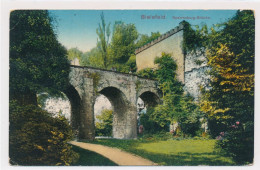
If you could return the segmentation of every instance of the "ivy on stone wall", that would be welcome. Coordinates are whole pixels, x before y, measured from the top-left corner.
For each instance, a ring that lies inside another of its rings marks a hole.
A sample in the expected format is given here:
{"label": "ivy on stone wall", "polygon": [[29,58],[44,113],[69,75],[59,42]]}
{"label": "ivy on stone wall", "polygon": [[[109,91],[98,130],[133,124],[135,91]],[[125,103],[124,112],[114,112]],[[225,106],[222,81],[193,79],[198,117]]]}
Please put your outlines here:
{"label": "ivy on stone wall", "polygon": [[98,91],[97,87],[100,80],[100,74],[98,73],[91,73],[88,75],[90,76],[88,77],[93,79],[93,83],[95,94],[99,93],[98,92]]}
{"label": "ivy on stone wall", "polygon": [[135,83],[136,87],[136,91],[140,91],[138,90],[140,89],[142,85],[140,80],[137,80]]}
{"label": "ivy on stone wall", "polygon": [[[184,54],[190,54],[198,56],[203,55],[205,52],[205,48],[204,48],[206,45],[208,37],[208,32],[207,25],[203,25],[201,29],[196,25],[194,26],[189,23],[185,21],[181,21],[184,26],[184,30],[182,46],[184,51]],[[195,29],[192,28],[195,27]]]}

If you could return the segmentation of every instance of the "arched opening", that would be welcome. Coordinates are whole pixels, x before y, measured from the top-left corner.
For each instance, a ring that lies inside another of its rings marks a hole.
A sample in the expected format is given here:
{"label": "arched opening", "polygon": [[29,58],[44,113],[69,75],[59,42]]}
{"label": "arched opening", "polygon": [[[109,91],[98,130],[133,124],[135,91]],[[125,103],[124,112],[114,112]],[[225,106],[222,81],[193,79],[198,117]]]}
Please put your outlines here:
{"label": "arched opening", "polygon": [[71,123],[72,127],[76,132],[76,136],[80,135],[78,134],[80,130],[80,125],[81,121],[80,114],[81,104],[81,100],[79,95],[76,89],[71,85],[64,92],[68,98],[70,102],[71,106]]}
{"label": "arched opening", "polygon": [[146,114],[147,109],[144,104],[144,101],[139,97],[137,100],[137,130],[138,134],[142,134],[143,133],[143,129],[142,129],[141,125],[143,126],[141,122],[141,116],[144,114]]}
{"label": "arched opening", "polygon": [[137,120],[138,124],[137,129],[138,135],[142,136],[145,132],[151,132],[154,127],[153,126],[151,122],[149,122],[149,113],[155,106],[159,104],[160,100],[158,96],[155,93],[148,91],[144,92],[139,96],[139,97],[137,101],[137,112],[138,112],[137,116]]}
{"label": "arched opening", "polygon": [[147,91],[143,93],[139,96],[144,103],[144,106],[148,109],[150,107],[155,107],[158,103],[159,105],[160,100],[158,96],[154,93],[149,91]]}
{"label": "arched opening", "polygon": [[[43,100],[39,102],[42,108],[50,113],[54,116],[56,116],[59,114],[61,114],[65,116],[65,118],[69,120],[70,123],[71,121],[71,105],[69,100],[67,96],[63,93],[62,92],[62,96],[58,97],[52,97],[50,96],[46,93],[42,93],[38,95],[39,100]],[[45,103],[42,103],[43,102]]]}
{"label": "arched opening", "polygon": [[123,93],[123,92],[118,89],[114,87],[107,87],[103,89],[99,92],[99,93],[107,97],[107,98],[110,102],[112,106],[113,112],[113,121],[112,134],[113,138],[121,138],[119,139],[127,138],[129,137],[129,133],[132,133],[126,131],[129,130],[127,126],[128,122],[127,124],[128,109],[129,111],[126,97]]}
{"label": "arched opening", "polygon": [[57,97],[52,96],[47,93],[42,93],[37,95],[38,100],[38,104],[45,110],[54,115],[52,116],[56,116],[60,113],[66,117],[74,130],[75,130],[77,136],[79,131],[80,125],[80,106],[81,104],[79,95],[75,88],[72,86],[68,86],[70,87],[63,92],[61,92],[61,96]]}
{"label": "arched opening", "polygon": [[95,138],[103,138],[112,137],[112,131],[113,113],[112,105],[110,102],[107,97],[101,94],[96,98],[94,106],[95,128]]}

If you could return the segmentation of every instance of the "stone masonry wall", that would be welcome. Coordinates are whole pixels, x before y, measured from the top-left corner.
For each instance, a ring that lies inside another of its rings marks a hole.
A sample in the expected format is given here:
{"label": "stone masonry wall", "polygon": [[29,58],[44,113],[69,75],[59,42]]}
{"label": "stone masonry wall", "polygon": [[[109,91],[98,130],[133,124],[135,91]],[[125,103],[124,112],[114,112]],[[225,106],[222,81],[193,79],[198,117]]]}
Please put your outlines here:
{"label": "stone masonry wall", "polygon": [[203,55],[197,56],[194,54],[187,54],[185,57],[185,71],[184,76],[185,78],[184,85],[185,83],[184,90],[187,92],[195,98],[196,101],[200,95],[200,86],[207,86],[209,82],[209,75],[207,75],[208,70],[209,72],[209,68],[207,65],[207,60],[205,56]]}
{"label": "stone masonry wall", "polygon": [[151,100],[156,100],[156,98],[159,98],[159,94],[157,86],[157,82],[153,80],[141,78],[135,75],[131,74],[120,73],[118,72],[88,67],[72,66],[70,76],[70,81],[71,85],[75,88],[80,98],[79,106],[80,110],[80,115],[77,121],[79,121],[79,138],[93,140],[95,137],[94,110],[94,105],[98,94],[102,94],[106,96],[110,101],[112,105],[114,113],[113,118],[113,137],[121,139],[131,139],[137,137],[137,100],[139,96],[144,95],[148,92],[154,94],[155,98],[145,98],[152,101],[147,101],[147,103],[155,103]]}

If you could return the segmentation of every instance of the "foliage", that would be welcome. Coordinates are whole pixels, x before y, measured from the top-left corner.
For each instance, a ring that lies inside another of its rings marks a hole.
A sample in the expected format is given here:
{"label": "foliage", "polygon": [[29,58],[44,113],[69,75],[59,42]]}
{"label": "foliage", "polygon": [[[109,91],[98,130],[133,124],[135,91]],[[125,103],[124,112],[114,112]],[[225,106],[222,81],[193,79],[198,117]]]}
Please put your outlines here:
{"label": "foliage", "polygon": [[69,54],[67,54],[68,60],[72,61],[76,58],[80,61],[83,55],[83,52],[76,48],[73,48],[69,49],[67,53]]}
{"label": "foliage", "polygon": [[125,71],[124,64],[128,62],[128,61],[131,62],[133,61],[129,61],[130,57],[134,54],[135,48],[135,42],[138,37],[138,33],[134,24],[126,24],[122,22],[116,22],[114,25],[113,33],[111,41],[111,57],[113,65],[117,70],[117,71],[121,71],[122,69],[124,72],[128,72],[131,70]]}
{"label": "foliage", "polygon": [[82,55],[82,52],[77,48],[72,48],[68,50],[68,54],[67,55],[69,60],[71,61],[75,58],[76,58],[80,59]]}
{"label": "foliage", "polygon": [[38,107],[33,105],[29,105],[23,106],[14,101],[10,101],[10,113],[9,118],[10,122],[9,131],[9,149],[10,163],[14,165],[69,165],[78,158],[78,154],[71,150],[71,147],[67,144],[72,138],[72,130],[67,120],[63,116],[59,115],[58,117],[54,118],[47,112],[42,110]]}
{"label": "foliage", "polygon": [[103,12],[101,14],[101,23],[96,31],[96,32],[98,36],[99,40],[97,44],[97,47],[98,49],[101,53],[103,63],[103,67],[106,68],[107,68],[108,64],[108,52],[109,38],[111,33],[110,28],[110,22],[106,27],[106,25]]}
{"label": "foliage", "polygon": [[222,138],[217,143],[216,149],[217,148],[223,149],[222,150],[223,155],[232,156],[232,157],[237,164],[241,164],[241,165],[245,164],[252,163],[253,158],[254,142],[251,137],[254,136],[253,129],[254,128],[253,123],[245,125],[248,127],[244,129],[243,125],[239,122],[238,126],[234,121],[234,125],[230,126],[228,130],[224,133],[225,132],[221,132],[224,134]]}
{"label": "foliage", "polygon": [[[149,132],[153,132],[164,129],[165,130],[169,128],[169,125],[178,122],[179,126],[177,131],[174,133],[177,135],[188,135],[195,136],[197,131],[200,129],[200,123],[199,119],[202,118],[202,114],[199,110],[197,105],[194,102],[192,97],[184,94],[183,87],[182,83],[177,80],[177,73],[176,75],[177,66],[175,62],[169,54],[162,53],[162,56],[155,59],[155,64],[159,65],[156,70],[150,69],[152,68],[140,70],[137,74],[140,76],[148,78],[155,78],[159,83],[159,87],[163,94],[162,101],[163,99],[163,104],[156,106],[149,114],[142,116],[146,118],[142,120],[144,125],[146,123],[145,130],[147,125],[149,128],[153,126],[156,128],[153,131],[149,129]],[[157,128],[158,124],[161,128]]]}
{"label": "foliage", "polygon": [[182,97],[181,102],[181,106],[182,114],[180,114],[178,120],[181,131],[186,135],[194,137],[195,136],[199,136],[203,133],[197,134],[197,132],[201,132],[201,118],[203,118],[203,115],[201,111],[199,111],[199,109],[198,105],[194,103],[194,99],[190,96],[186,95]]}
{"label": "foliage", "polygon": [[113,112],[112,110],[104,109],[103,111],[102,109],[101,115],[97,115],[96,118],[100,120],[102,122],[96,122],[96,135],[99,136],[112,136],[112,132],[113,116]]}
{"label": "foliage", "polygon": [[98,92],[98,91],[97,87],[100,80],[100,74],[98,73],[92,72],[94,73],[89,74],[88,76],[93,79],[93,84],[96,95]]}
{"label": "foliage", "polygon": [[155,121],[151,119],[151,115],[154,111],[154,109],[152,108],[148,108],[147,112],[145,114],[141,114],[140,117],[140,122],[142,126],[143,124],[144,130],[144,134],[152,134],[163,131],[167,131],[168,129],[167,127],[163,127],[161,126]]}
{"label": "foliage", "polygon": [[131,73],[136,72],[137,68],[136,67],[135,49],[140,47],[152,41],[160,36],[160,32],[151,33],[151,36],[143,35],[138,39],[139,35],[134,24],[126,24],[121,21],[117,21],[114,23],[112,35],[110,43],[110,24],[106,25],[103,12],[101,14],[101,22],[97,30],[98,40],[97,47],[93,48],[88,52],[82,55],[81,54],[80,64],[84,66],[90,66],[99,68],[110,69],[115,70],[120,72]]}
{"label": "foliage", "polygon": [[130,72],[133,72],[131,73],[136,72],[137,69],[136,64],[136,56],[132,54],[128,60],[125,65],[129,68],[126,69],[128,70],[124,72],[126,72],[130,70]]}
{"label": "foliage", "polygon": [[[252,163],[253,159],[253,152],[254,130],[253,126],[254,118],[254,55],[255,33],[255,21],[253,11],[246,10],[242,11],[238,11],[234,17],[222,25],[222,29],[217,31],[213,29],[210,35],[206,53],[208,60],[208,64],[211,68],[211,78],[210,89],[204,89],[203,96],[201,103],[201,108],[206,114],[211,122],[222,125],[215,127],[219,129],[210,129],[211,131],[215,130],[215,134],[222,132],[228,133],[230,135],[224,140],[219,142],[224,151],[233,157],[238,164],[243,164],[248,162]],[[235,121],[238,121],[242,124],[244,128],[240,128],[235,131],[231,130],[230,127]]]}
{"label": "foliage", "polygon": [[161,57],[157,57],[154,62],[156,64],[158,64],[158,67],[156,71],[156,76],[159,83],[160,89],[162,90],[163,94],[163,95],[167,95],[168,93],[173,92],[177,95],[181,95],[183,92],[182,86],[181,82],[178,81],[176,76],[177,76],[176,72],[177,68],[177,65],[170,55],[163,52]]}
{"label": "foliage", "polygon": [[10,99],[17,99],[20,103],[36,104],[36,93],[46,92],[53,93],[58,93],[66,88],[68,84],[69,67],[69,63],[66,57],[67,53],[65,48],[58,42],[54,31],[53,30],[53,19],[46,10],[16,10],[11,12],[10,17],[10,83]]}
{"label": "foliage", "polygon": [[104,64],[102,56],[102,52],[96,47],[95,47],[90,50],[90,51],[85,53],[81,56],[80,63],[83,66],[90,66],[100,68],[104,68]]}
{"label": "foliage", "polygon": [[216,140],[200,140],[202,139],[195,140],[191,139],[179,140],[163,140],[165,141],[160,140],[160,134],[163,138],[166,134],[161,133],[156,135],[157,140],[151,139],[149,135],[145,140],[142,138],[137,140],[107,139],[98,139],[90,143],[94,143],[112,147],[118,148],[134,154],[150,160],[161,165],[175,166],[200,165],[235,165],[231,158],[226,156],[220,155],[214,148]]}
{"label": "foliage", "polygon": [[[184,26],[184,30],[182,46],[184,53],[188,54],[194,54],[197,56],[204,55],[205,49],[205,48],[207,45],[209,37],[208,34],[208,30],[207,25],[203,25],[201,29],[200,29],[198,25],[193,26],[187,22],[185,21],[181,22]],[[195,26],[195,30],[193,29]]]}
{"label": "foliage", "polygon": [[188,134],[194,136],[196,131],[200,128],[200,124],[199,119],[202,116],[193,101],[193,98],[184,94],[183,91],[182,83],[177,80],[176,73],[177,66],[175,62],[169,54],[162,53],[162,57],[155,59],[155,64],[158,64],[158,67],[155,72],[156,78],[159,83],[159,87],[163,95],[162,99],[164,103],[155,107],[153,112],[149,115],[149,119],[155,122],[161,126],[165,128],[169,128],[169,125],[178,122],[179,124],[179,131],[176,131],[178,136],[181,133]]}
{"label": "foliage", "polygon": [[150,79],[156,79],[156,75],[154,69],[150,68],[147,68],[143,69],[137,72],[137,74],[138,76]]}
{"label": "foliage", "polygon": [[149,36],[145,34],[139,35],[140,38],[138,39],[135,46],[137,47],[135,48],[139,48],[147,44],[161,36],[162,35],[158,32],[151,32],[151,35]]}
{"label": "foliage", "polygon": [[42,94],[38,94],[37,97],[37,103],[40,108],[45,108],[45,103],[47,99],[51,97],[48,93],[40,93]]}
{"label": "foliage", "polygon": [[97,32],[99,39],[97,46],[90,51],[84,54],[81,59],[81,65],[87,66],[91,66],[101,68],[114,70],[127,73],[136,71],[136,59],[134,54],[135,48],[135,42],[138,36],[136,28],[134,24],[126,24],[120,21],[115,22],[112,35],[111,42],[109,42],[110,32],[110,23],[107,27],[104,19],[104,15],[102,12],[101,17],[101,24],[99,24],[99,29],[98,27]]}

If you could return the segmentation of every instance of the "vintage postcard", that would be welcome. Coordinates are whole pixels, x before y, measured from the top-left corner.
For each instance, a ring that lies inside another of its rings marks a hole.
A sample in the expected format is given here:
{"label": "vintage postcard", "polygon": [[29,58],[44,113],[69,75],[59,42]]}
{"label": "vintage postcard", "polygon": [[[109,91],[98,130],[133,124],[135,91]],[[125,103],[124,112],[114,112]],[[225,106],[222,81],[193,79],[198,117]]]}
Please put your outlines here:
{"label": "vintage postcard", "polygon": [[256,7],[248,5],[244,7],[239,4],[231,8],[209,8],[205,2],[205,8],[199,7],[202,2],[197,2],[194,8],[190,5],[186,8],[174,8],[174,2],[159,3],[150,1],[138,2],[127,1],[124,5],[119,2],[98,1],[94,3],[78,1],[74,8],[70,2],[61,6],[42,3],[42,7],[18,5],[7,3],[5,12],[9,26],[6,30],[8,35],[7,57],[8,69],[7,104],[6,155],[6,167],[49,166],[110,166],[147,166],[151,167],[180,166],[239,166],[256,167],[256,131],[255,93],[256,18]]}

